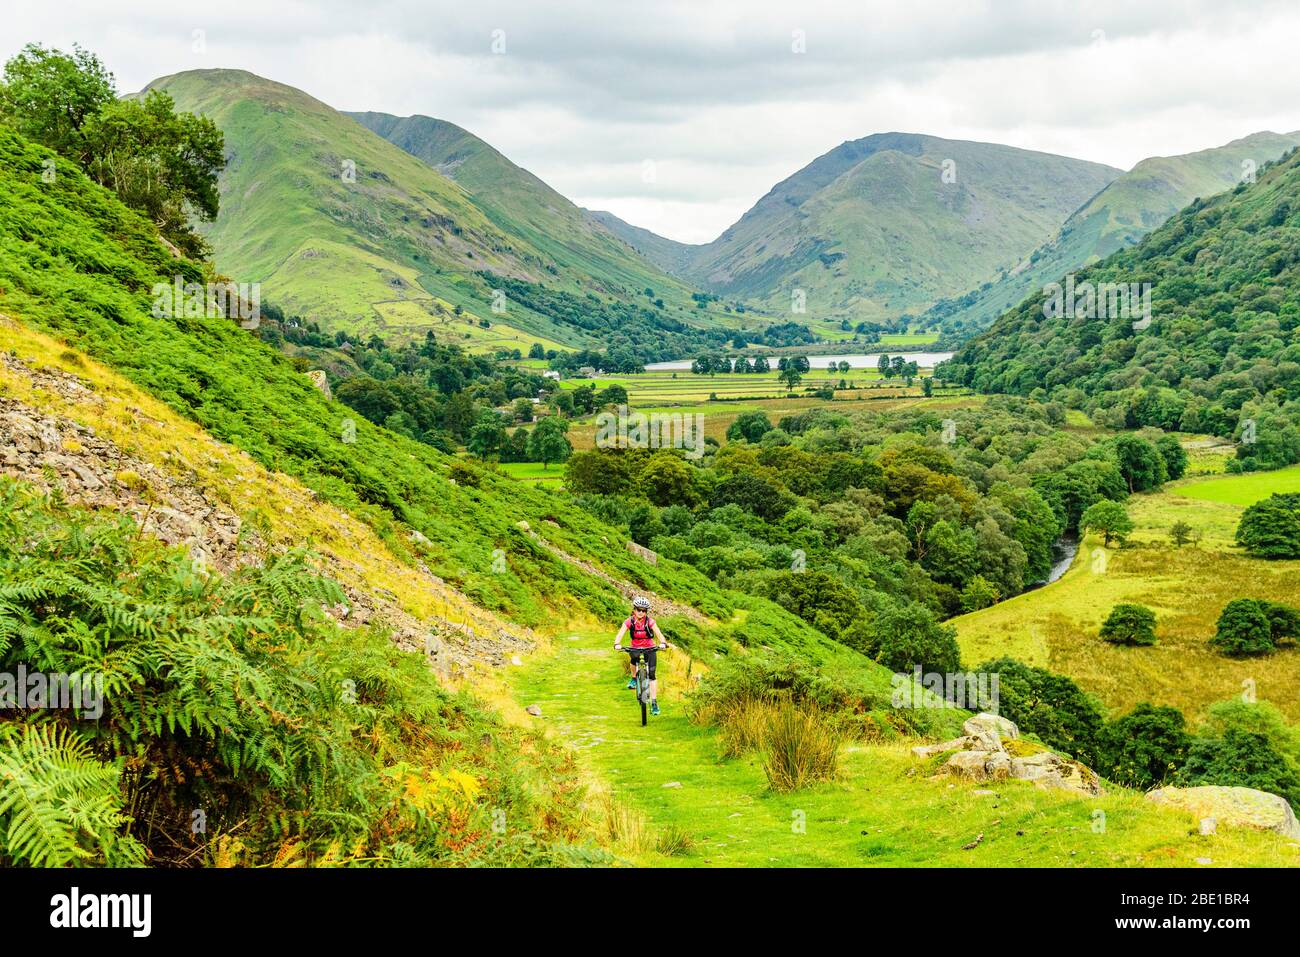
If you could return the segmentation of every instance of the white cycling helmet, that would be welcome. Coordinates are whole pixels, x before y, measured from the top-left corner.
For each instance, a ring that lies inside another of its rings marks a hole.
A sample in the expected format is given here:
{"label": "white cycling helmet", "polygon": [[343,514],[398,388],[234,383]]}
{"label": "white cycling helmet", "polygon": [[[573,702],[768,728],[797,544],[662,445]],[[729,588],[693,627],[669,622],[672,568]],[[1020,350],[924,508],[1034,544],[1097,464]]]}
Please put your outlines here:
{"label": "white cycling helmet", "polygon": [[648,612],[650,609],[650,602],[645,596],[636,596],[633,600],[632,604],[634,609]]}

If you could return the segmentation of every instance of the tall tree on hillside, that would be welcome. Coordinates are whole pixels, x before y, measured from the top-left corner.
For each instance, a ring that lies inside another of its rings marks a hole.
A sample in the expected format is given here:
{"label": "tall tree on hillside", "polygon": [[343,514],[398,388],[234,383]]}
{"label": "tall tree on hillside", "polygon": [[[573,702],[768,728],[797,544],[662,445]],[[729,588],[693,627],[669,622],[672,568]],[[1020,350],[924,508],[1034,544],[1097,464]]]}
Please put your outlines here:
{"label": "tall tree on hillside", "polygon": [[544,419],[535,427],[529,439],[528,450],[530,458],[534,461],[542,461],[545,470],[553,462],[564,462],[572,452],[572,446],[564,433],[567,427],[565,421],[553,416]]}
{"label": "tall tree on hillside", "polygon": [[1124,541],[1129,533],[1133,531],[1134,525],[1122,503],[1107,500],[1103,500],[1088,507],[1082,514],[1079,524],[1081,530],[1100,532],[1104,537],[1104,543],[1108,548],[1113,540]]}
{"label": "tall tree on hillside", "polygon": [[72,55],[30,44],[7,62],[0,92],[0,115],[19,131],[81,165],[96,182],[112,190],[127,205],[150,217],[162,234],[188,256],[203,258],[209,253],[207,243],[189,226],[192,219],[210,221],[217,216],[219,204],[217,177],[225,165],[223,133],[209,119],[175,111],[170,95],[153,90],[142,100],[117,100],[112,76],[94,55],[75,47]]}
{"label": "tall tree on hillside", "polygon": [[116,99],[114,78],[95,55],[77,46],[70,55],[29,43],[23,50],[6,63],[0,93],[0,117],[23,135],[82,165],[89,161],[83,131],[88,121]]}

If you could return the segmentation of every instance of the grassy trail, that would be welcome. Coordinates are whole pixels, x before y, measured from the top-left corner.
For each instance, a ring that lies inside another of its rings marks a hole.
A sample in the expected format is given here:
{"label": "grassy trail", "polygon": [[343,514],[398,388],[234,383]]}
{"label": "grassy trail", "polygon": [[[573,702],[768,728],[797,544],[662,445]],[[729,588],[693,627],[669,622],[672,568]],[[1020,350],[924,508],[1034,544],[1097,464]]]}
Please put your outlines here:
{"label": "grassy trail", "polygon": [[[608,786],[611,800],[644,822],[617,846],[623,856],[642,866],[1196,866],[1199,857],[1218,865],[1300,865],[1300,853],[1277,836],[1222,829],[1219,835],[1199,836],[1191,819],[1153,807],[1138,794],[1117,789],[1092,801],[1044,791],[1022,782],[984,784],[927,780],[907,750],[913,742],[842,746],[840,780],[788,795],[769,792],[758,755],[720,761],[714,732],[689,722],[680,693],[686,683],[684,652],[661,653],[659,663],[661,716],[643,727],[619,657],[612,650],[611,633],[582,631],[555,639],[553,652],[536,656],[512,674],[511,689],[520,705],[539,705],[544,725],[579,752],[593,774]],[[672,856],[657,851],[656,840],[676,832],[688,834],[693,846]]]}

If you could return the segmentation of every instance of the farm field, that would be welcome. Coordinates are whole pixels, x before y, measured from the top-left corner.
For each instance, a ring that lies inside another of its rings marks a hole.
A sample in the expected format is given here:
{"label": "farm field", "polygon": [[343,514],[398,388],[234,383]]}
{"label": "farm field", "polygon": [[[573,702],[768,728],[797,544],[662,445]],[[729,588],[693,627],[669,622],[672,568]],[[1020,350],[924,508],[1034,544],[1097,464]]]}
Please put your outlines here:
{"label": "farm field", "polygon": [[1197,500],[1238,505],[1245,507],[1274,493],[1300,493],[1300,465],[1280,470],[1268,472],[1246,473],[1214,480],[1184,485],[1175,490],[1175,494]]}
{"label": "farm field", "polygon": [[[696,402],[715,396],[720,399],[765,398],[785,396],[788,390],[777,378],[777,372],[707,375],[697,375],[687,371],[653,371],[637,374],[601,376],[593,379],[570,378],[561,381],[561,387],[571,389],[590,384],[600,389],[616,383],[627,389],[631,403],[638,406]],[[841,380],[852,383],[860,389],[885,389],[903,392],[907,388],[901,379],[895,378],[887,380],[876,370],[855,369],[846,374],[830,374],[824,369],[815,368],[804,376],[796,390],[837,387]],[[919,387],[914,385],[913,390],[919,393]]]}
{"label": "farm field", "polygon": [[[1292,480],[1298,469],[1198,481],[1130,499],[1129,512],[1137,527],[1126,548],[1101,549],[1100,538],[1086,538],[1070,570],[1058,582],[953,620],[965,663],[972,667],[1004,654],[1069,676],[1100,699],[1113,714],[1124,713],[1142,701],[1179,707],[1192,721],[1212,703],[1236,696],[1251,686],[1259,698],[1277,705],[1292,721],[1300,720],[1300,697],[1294,693],[1300,679],[1300,649],[1290,648],[1262,658],[1235,660],[1220,655],[1207,646],[1222,608],[1233,598],[1256,597],[1295,604],[1300,598],[1300,562],[1252,559],[1233,546],[1233,533],[1244,506]],[[1157,645],[1143,648],[1118,647],[1099,639],[1099,628],[1117,602],[1137,602],[1151,607],[1157,615]],[[1175,548],[1168,539],[1168,528],[1180,518],[1204,535],[1199,544]],[[1216,496],[1240,501],[1217,501]]]}
{"label": "farm field", "polygon": [[[938,331],[911,331],[904,333],[888,333],[882,334],[879,342],[868,347],[873,350],[878,348],[884,351],[901,346],[918,346],[930,344],[938,339]],[[834,342],[851,342],[857,334],[854,330],[841,330],[839,322],[828,320],[811,320],[806,323],[821,339]]]}
{"label": "farm field", "polygon": [[[810,396],[760,398],[744,401],[698,401],[684,404],[640,405],[630,396],[629,407],[633,411],[645,414],[703,415],[705,436],[723,443],[727,429],[742,412],[763,411],[774,425],[782,417],[815,408],[824,407],[847,413],[864,410],[884,412],[911,405],[923,405],[937,411],[981,405],[987,397],[967,394],[937,395],[927,399],[915,387],[911,391],[900,389],[865,389],[836,393],[836,398],[831,400]],[[595,421],[593,417],[573,424],[567,435],[574,448],[580,450],[594,447]]]}
{"label": "farm field", "polygon": [[517,349],[526,354],[533,344],[540,344],[543,348],[569,352],[568,347],[541,336],[536,335],[500,322],[493,322],[490,328],[484,329],[471,319],[457,319],[445,318],[426,325],[433,332],[438,341],[444,344],[459,344],[470,354],[492,354],[499,350],[512,350]]}

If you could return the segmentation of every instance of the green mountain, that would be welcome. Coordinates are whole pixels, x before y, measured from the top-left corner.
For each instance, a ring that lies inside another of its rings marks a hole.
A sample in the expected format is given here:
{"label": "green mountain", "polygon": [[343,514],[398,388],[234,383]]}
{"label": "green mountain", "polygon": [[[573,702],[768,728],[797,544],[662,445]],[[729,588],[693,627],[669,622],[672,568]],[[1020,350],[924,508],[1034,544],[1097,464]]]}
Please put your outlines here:
{"label": "green mountain", "polygon": [[922,311],[939,299],[967,289],[1015,265],[1049,236],[1075,208],[1114,179],[1120,171],[1099,164],[1004,146],[888,132],[841,144],[777,185],[719,238],[702,246],[682,247],[633,231],[606,214],[595,215],[645,256],[718,294],[755,300],[774,313],[790,314],[796,289],[805,292],[807,314],[815,318],[878,321]]}
{"label": "green mountain", "polygon": [[421,334],[426,329],[478,351],[528,347],[627,348],[657,359],[663,351],[683,351],[728,316],[696,308],[685,285],[662,274],[535,179],[468,134],[442,131],[465,146],[457,174],[466,186],[302,91],[239,70],[203,70],[161,78],[149,85],[172,94],[179,108],[207,115],[224,131],[230,161],[221,179],[221,215],[204,230],[214,247],[217,267],[237,280],[262,283],[262,296],[333,331]]}
{"label": "green mountain", "polygon": [[629,245],[585,215],[582,210],[530,172],[516,165],[492,146],[455,124],[422,115],[399,117],[374,111],[345,114],[461,185],[495,225],[509,235],[524,238],[558,265],[603,281],[612,288],[653,289],[656,295],[688,300],[691,289],[630,249]]}
{"label": "green mountain", "polygon": [[[712,628],[709,638],[689,619],[682,646],[726,647],[727,633],[712,627],[737,613],[731,597],[694,568],[667,561],[652,566],[628,552],[618,532],[564,498],[470,465],[375,425],[319,392],[293,362],[223,315],[158,315],[153,291],[158,284],[203,283],[205,265],[176,257],[158,240],[155,228],[75,167],[0,125],[0,385],[5,412],[0,470],[0,581],[0,671],[24,666],[103,671],[112,702],[101,723],[78,722],[69,710],[6,721],[0,732],[0,766],[42,776],[67,771],[61,785],[25,777],[18,819],[6,775],[0,821],[0,864],[268,863],[290,852],[312,861],[362,860],[369,864],[601,862],[603,852],[568,847],[592,836],[580,815],[585,786],[559,746],[502,722],[471,694],[444,690],[432,669],[484,664],[535,644],[529,625],[620,617],[631,589],[656,595],[666,628],[684,611]],[[754,625],[764,640],[806,642],[850,660],[887,695],[888,673],[766,602],[739,597],[772,625]],[[497,840],[490,826],[494,806],[511,814],[512,837]],[[131,820],[144,792],[157,813],[153,830]],[[207,831],[188,827],[195,806],[207,808]],[[414,788],[430,799],[423,806],[400,803]],[[58,486],[58,494],[44,499],[32,481]],[[144,771],[121,774],[127,754]]]}
{"label": "green mountain", "polygon": [[1095,262],[1116,250],[1131,245],[1196,198],[1214,195],[1242,180],[1247,160],[1261,166],[1300,142],[1300,132],[1282,135],[1262,131],[1221,146],[1179,156],[1147,158],[1118,178],[1073,213],[1052,238],[1002,276],[958,298],[936,304],[925,317],[936,321],[948,332],[958,334],[984,328],[1005,311],[1066,273]]}
{"label": "green mountain", "polygon": [[[983,391],[1042,395],[1089,412],[1099,424],[1115,427],[1155,426],[1238,438],[1236,469],[1267,468],[1300,460],[1300,291],[1300,154],[1293,149],[1277,162],[1263,165],[1255,183],[1245,183],[1209,199],[1198,199],[1131,248],[1122,249],[1074,275],[1075,309],[1031,297],[1001,317],[988,331],[967,343],[937,374]],[[1150,291],[1150,316],[1130,306],[1118,316],[1098,290],[1101,283]],[[1097,297],[1089,309],[1087,291]]]}

